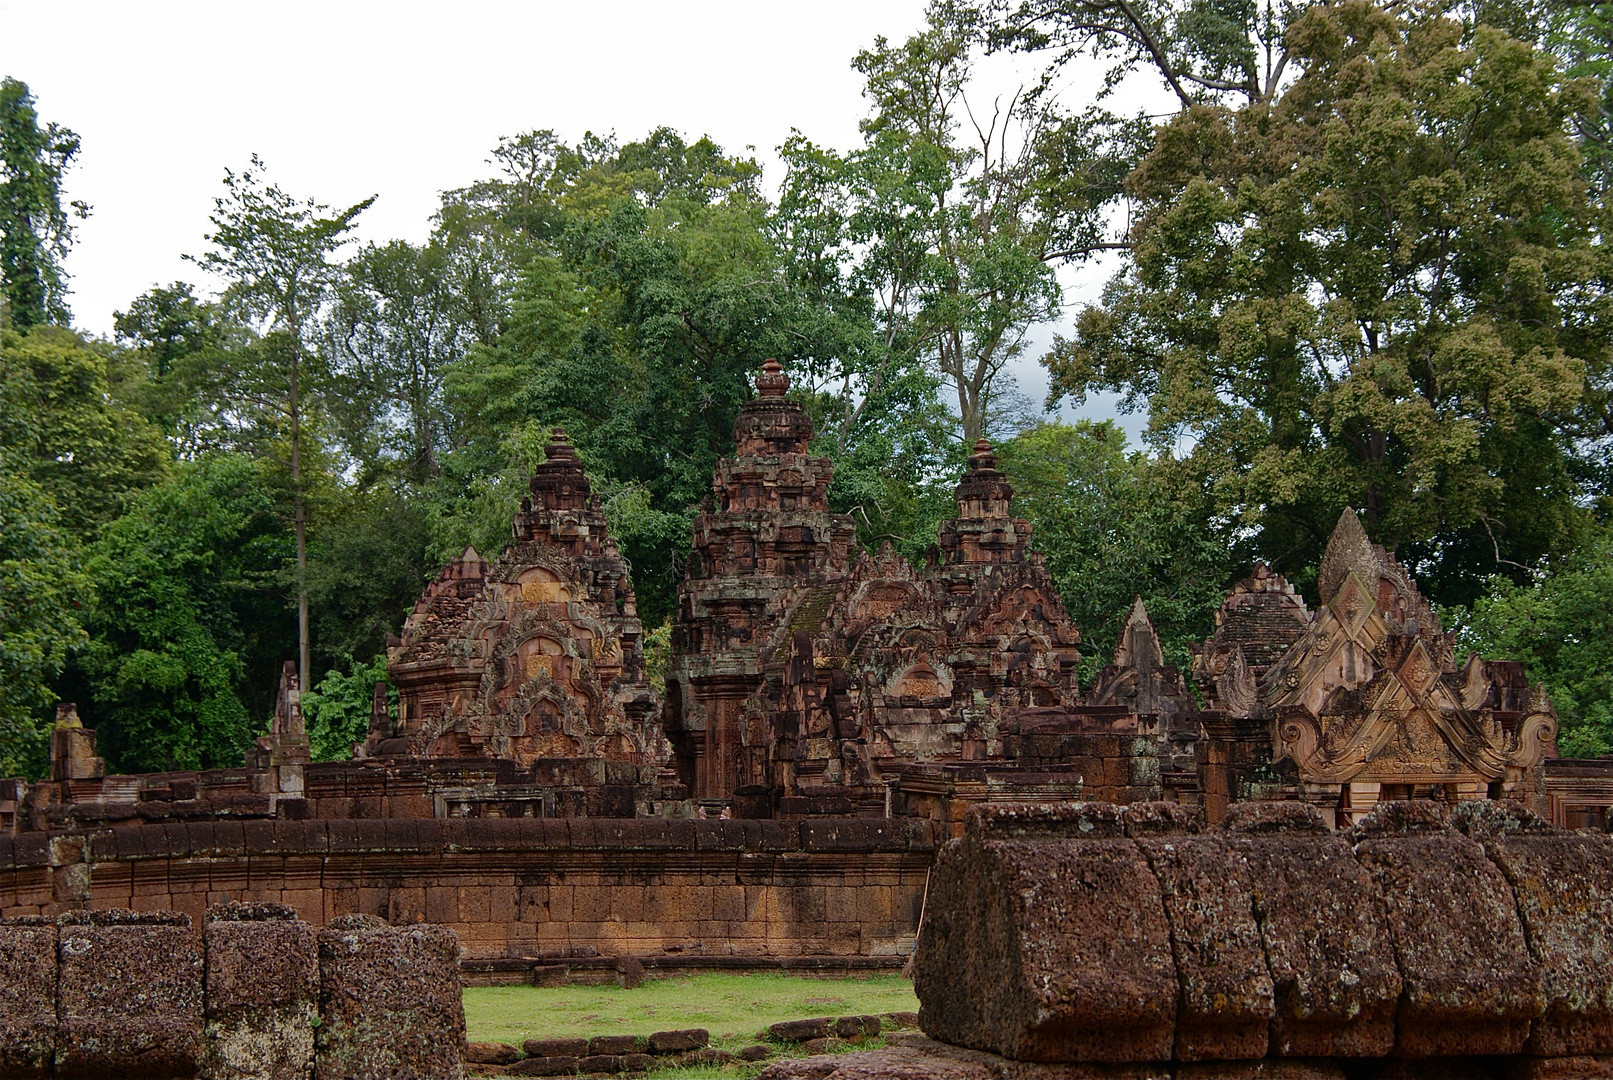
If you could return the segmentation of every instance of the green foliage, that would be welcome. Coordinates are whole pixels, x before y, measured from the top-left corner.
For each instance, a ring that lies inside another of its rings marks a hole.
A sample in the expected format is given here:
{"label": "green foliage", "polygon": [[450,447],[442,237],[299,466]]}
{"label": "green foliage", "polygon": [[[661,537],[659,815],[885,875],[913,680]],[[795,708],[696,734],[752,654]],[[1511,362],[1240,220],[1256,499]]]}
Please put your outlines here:
{"label": "green foliage", "polygon": [[1262,5],[1243,0],[1023,0],[1015,6],[1003,2],[1004,16],[991,30],[992,45],[1029,51],[1052,50],[1055,69],[1091,57],[1107,62],[1105,92],[1111,92],[1131,73],[1142,69],[1161,79],[1185,109],[1197,102],[1243,99],[1246,103],[1270,101],[1277,91],[1293,56],[1287,28],[1310,5],[1290,0]]}
{"label": "green foliage", "polygon": [[108,521],[122,514],[142,489],[164,478],[170,453],[159,429],[147,421],[132,401],[139,393],[141,371],[117,354],[66,329],[41,325],[25,336],[0,330],[0,446],[20,454],[32,479],[41,485],[59,509],[61,526],[80,539],[88,540]]}
{"label": "green foliage", "polygon": [[1000,460],[1015,489],[1014,509],[1032,524],[1032,547],[1042,552],[1065,605],[1084,637],[1082,680],[1090,680],[1108,660],[1135,595],[1144,600],[1170,662],[1187,672],[1190,662],[1187,645],[1203,640],[1213,629],[1213,616],[1236,572],[1225,526],[1210,516],[1203,493],[1173,488],[1168,473],[1143,454],[1126,452],[1126,435],[1111,422],[1048,423],[1029,429],[999,448]]}
{"label": "green foliage", "polygon": [[1139,205],[1133,263],[1047,358],[1056,398],[1103,387],[1150,411],[1150,444],[1173,461],[1177,484],[1210,491],[1216,512],[1253,531],[1252,545],[1288,573],[1313,563],[1343,505],[1364,506],[1370,532],[1406,559],[1435,595],[1451,601],[1472,595],[1486,573],[1529,565],[1568,546],[1575,524],[1566,422],[1581,399],[1586,357],[1598,348],[1571,327],[1572,294],[1598,263],[1575,146],[1565,130],[1582,90],[1560,78],[1551,57],[1500,33],[1412,11],[1399,15],[1353,0],[1307,11],[1287,32],[1302,73],[1272,106],[1192,107],[1160,130],[1154,149],[1128,182]]}
{"label": "green foliage", "polygon": [[[431,525],[425,498],[409,498],[408,490],[384,484],[365,489],[355,485],[334,490],[319,506],[320,526],[312,539],[308,577],[313,636],[320,665],[383,652],[387,634],[396,634],[425,584],[441,563],[427,560]],[[507,535],[509,526],[507,517],[502,526]]]}
{"label": "green foliage", "polygon": [[1531,679],[1544,682],[1559,716],[1558,750],[1564,757],[1593,757],[1613,751],[1613,535],[1602,529],[1592,536],[1566,559],[1534,583],[1522,585],[1498,576],[1469,608],[1446,609],[1442,615],[1458,630],[1457,647],[1488,658],[1524,661]]}
{"label": "green foliage", "polygon": [[[375,683],[387,681],[385,653],[379,653],[366,663],[349,658],[346,664],[348,671],[343,673],[340,666],[331,668],[314,690],[302,694],[302,707],[314,761],[337,761],[350,759],[354,743],[364,741],[371,714]],[[398,698],[396,689],[388,686],[389,706],[395,712]]]}
{"label": "green foliage", "polygon": [[642,642],[646,665],[648,680],[658,696],[664,700],[665,694],[665,675],[671,654],[671,620],[666,620],[660,625],[646,632]]}
{"label": "green foliage", "polygon": [[82,568],[78,544],[59,524],[57,510],[47,491],[28,477],[27,462],[13,452],[0,447],[0,776],[41,775],[46,763],[47,711],[57,698],[50,686],[69,657],[87,639],[80,623],[94,592]]}
{"label": "green foliage", "polygon": [[[84,719],[100,731],[99,747],[115,770],[140,771],[237,765],[254,727],[245,704],[247,682],[272,687],[274,660],[288,645],[284,638],[262,640],[285,602],[272,585],[293,550],[274,509],[274,495],[262,464],[242,455],[211,455],[176,467],[173,480],[145,491],[127,514],[105,527],[88,566],[101,600],[89,625],[93,640],[83,663],[95,691],[95,708]],[[245,656],[261,657],[259,669],[248,671]]]}
{"label": "green foliage", "polygon": [[40,125],[34,99],[25,83],[6,76],[0,83],[0,294],[9,310],[11,324],[22,331],[47,323],[68,324],[67,277],[62,264],[74,240],[71,217],[87,218],[90,207],[80,200],[63,207],[61,200],[63,178],[80,149],[79,136],[55,123]]}

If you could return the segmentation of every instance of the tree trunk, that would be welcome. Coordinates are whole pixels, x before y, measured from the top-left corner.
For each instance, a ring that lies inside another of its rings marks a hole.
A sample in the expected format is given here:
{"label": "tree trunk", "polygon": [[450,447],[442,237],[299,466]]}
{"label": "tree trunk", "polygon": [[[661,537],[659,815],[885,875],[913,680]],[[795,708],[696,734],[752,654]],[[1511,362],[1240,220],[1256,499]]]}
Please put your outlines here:
{"label": "tree trunk", "polygon": [[300,341],[294,334],[292,344],[292,361],[289,384],[290,395],[289,408],[292,442],[290,456],[290,464],[294,501],[294,523],[296,543],[299,665],[299,690],[308,690],[310,675],[310,647],[305,518],[306,513],[300,465],[300,403],[299,399]]}

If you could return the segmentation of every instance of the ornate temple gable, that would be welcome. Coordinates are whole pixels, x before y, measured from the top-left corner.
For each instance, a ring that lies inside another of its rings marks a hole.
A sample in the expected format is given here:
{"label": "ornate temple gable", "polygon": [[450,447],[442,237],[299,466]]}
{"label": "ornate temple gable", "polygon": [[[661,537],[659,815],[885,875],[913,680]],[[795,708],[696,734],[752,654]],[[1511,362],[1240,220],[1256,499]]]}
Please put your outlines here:
{"label": "ornate temple gable", "polygon": [[1165,663],[1162,647],[1142,599],[1137,597],[1120,632],[1113,661],[1101,671],[1086,701],[1093,705],[1124,705],[1132,712],[1158,715],[1165,729],[1172,727],[1174,718],[1196,712],[1197,705],[1181,673],[1175,667]]}
{"label": "ornate temple gable", "polygon": [[1519,674],[1510,664],[1487,665],[1472,657],[1463,671],[1457,672],[1448,642],[1431,607],[1402,567],[1380,547],[1370,543],[1353,511],[1345,510],[1324,554],[1318,582],[1323,603],[1298,641],[1259,680],[1260,714],[1276,716],[1274,759],[1293,758],[1303,784],[1431,785],[1481,796],[1492,783],[1515,788],[1549,751],[1556,728],[1555,717],[1542,693],[1520,700]]}
{"label": "ornate temple gable", "polygon": [[556,429],[512,525],[512,542],[492,565],[469,549],[439,575],[406,624],[402,643],[389,650],[389,674],[401,693],[397,735],[388,738],[373,729],[365,750],[370,755],[489,755],[530,763],[543,757],[598,758],[659,766],[671,752],[659,730],[659,705],[646,679],[641,632],[626,564],[610,537],[598,501],[564,432]]}
{"label": "ornate temple gable", "polygon": [[1208,706],[1234,717],[1249,717],[1260,710],[1257,682],[1305,634],[1312,617],[1291,584],[1263,563],[1256,564],[1250,577],[1235,584],[1216,615],[1216,628],[1212,637],[1202,645],[1193,647],[1192,675],[1206,697]]}

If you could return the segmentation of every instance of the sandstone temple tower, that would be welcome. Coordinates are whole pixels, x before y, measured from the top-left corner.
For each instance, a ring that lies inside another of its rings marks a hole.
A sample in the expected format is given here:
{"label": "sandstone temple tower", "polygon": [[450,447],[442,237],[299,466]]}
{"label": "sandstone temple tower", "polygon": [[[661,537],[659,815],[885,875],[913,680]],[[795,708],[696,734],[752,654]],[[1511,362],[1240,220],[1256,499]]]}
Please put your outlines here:
{"label": "sandstone temple tower", "polygon": [[364,747],[367,756],[419,755],[508,758],[527,765],[538,759],[597,758],[659,766],[669,753],[659,727],[659,704],[646,678],[640,623],[628,574],[573,447],[557,428],[512,525],[513,539],[497,562],[489,563],[470,547],[432,582],[406,622],[402,641],[388,650],[388,671],[401,696],[396,734],[373,730]]}
{"label": "sandstone temple tower", "polygon": [[673,635],[673,659],[667,675],[666,728],[675,749],[679,776],[697,797],[724,797],[747,782],[757,763],[746,759],[739,732],[741,706],[761,680],[760,649],[782,613],[806,593],[825,603],[847,572],[855,531],[850,516],[828,511],[828,490],[833,471],[829,459],[808,453],[814,426],[799,402],[785,397],[790,381],[776,360],[767,360],[756,380],[758,394],[735,419],[735,455],[718,462],[709,503],[694,522],[694,542],[687,577],[680,586]]}
{"label": "sandstone temple tower", "polygon": [[989,759],[1002,751],[997,725],[1005,710],[1073,705],[1080,697],[1074,681],[1079,639],[1039,558],[1028,551],[1029,525],[1010,513],[1011,489],[986,441],[978,442],[956,494],[958,516],[942,524],[927,567],[918,572],[892,550],[854,556],[852,519],[829,511],[830,461],[807,453],[813,429],[800,404],[787,398],[788,378],[771,360],[756,380],[758,393],[736,420],[736,456],[718,463],[711,506],[694,524],[694,554],[680,597],[667,685],[666,728],[674,746],[680,776],[698,799],[736,799],[748,813],[884,812],[899,768],[910,764]]}

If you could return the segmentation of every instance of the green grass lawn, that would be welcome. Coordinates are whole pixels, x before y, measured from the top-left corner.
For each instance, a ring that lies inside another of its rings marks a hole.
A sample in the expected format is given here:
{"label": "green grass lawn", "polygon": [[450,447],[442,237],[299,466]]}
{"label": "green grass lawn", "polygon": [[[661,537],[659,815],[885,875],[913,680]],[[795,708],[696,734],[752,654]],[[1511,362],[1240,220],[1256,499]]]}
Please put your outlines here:
{"label": "green grass lawn", "polygon": [[469,1040],[521,1044],[524,1039],[622,1034],[647,1034],[663,1030],[700,1027],[710,1031],[714,1045],[743,1046],[774,1022],[814,1017],[918,1010],[911,983],[897,974],[826,978],[761,973],[701,974],[648,979],[630,991],[615,986],[509,987],[466,987],[463,996]]}

